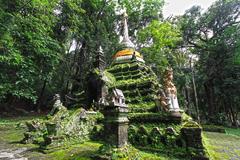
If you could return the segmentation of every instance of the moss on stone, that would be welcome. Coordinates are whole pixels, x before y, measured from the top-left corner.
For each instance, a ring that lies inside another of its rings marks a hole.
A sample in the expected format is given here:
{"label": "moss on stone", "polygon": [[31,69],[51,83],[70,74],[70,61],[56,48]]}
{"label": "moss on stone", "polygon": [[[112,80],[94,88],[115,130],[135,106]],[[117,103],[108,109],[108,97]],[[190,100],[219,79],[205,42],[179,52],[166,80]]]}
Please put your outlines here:
{"label": "moss on stone", "polygon": [[141,159],[139,153],[139,151],[132,146],[131,145],[127,145],[123,147],[119,148],[114,148],[116,147],[107,144],[103,144],[99,149],[99,151],[95,158],[96,159],[103,159],[120,160],[132,160]]}
{"label": "moss on stone", "polygon": [[88,160],[92,159],[92,155],[96,154],[99,148],[102,144],[97,142],[96,142],[89,141],[82,144],[78,144],[65,147],[66,148],[59,149],[56,151],[49,154],[51,158],[49,159],[56,160],[78,160],[83,159],[85,160],[90,159]]}
{"label": "moss on stone", "polygon": [[156,106],[154,98],[157,92],[158,86],[159,86],[158,82],[157,77],[151,69],[151,68],[147,66],[143,63],[138,62],[135,62],[131,63],[117,64],[110,66],[107,70],[107,71],[113,74],[116,78],[116,83],[114,87],[118,88],[122,90],[126,98],[126,102],[129,106],[130,112],[144,112],[148,111],[153,110]]}
{"label": "moss on stone", "polygon": [[185,113],[182,113],[181,121],[184,122],[191,121],[193,119],[191,117],[184,112]]}
{"label": "moss on stone", "polygon": [[185,121],[187,122],[183,122],[182,127],[183,128],[201,128],[201,127],[197,122],[193,121]]}
{"label": "moss on stone", "polygon": [[[73,110],[67,111],[69,110],[62,110],[58,111],[55,115],[51,116],[48,116],[48,119],[44,121],[40,125],[42,129],[30,130],[25,133],[25,137],[23,141],[32,143],[36,143],[39,144],[40,148],[44,150],[51,150],[55,148],[57,148],[61,146],[74,144],[79,143],[81,143],[89,139],[90,134],[96,122],[101,120],[104,116],[100,113],[88,114],[84,109],[80,108],[79,109]],[[44,139],[44,141],[41,140]]]}

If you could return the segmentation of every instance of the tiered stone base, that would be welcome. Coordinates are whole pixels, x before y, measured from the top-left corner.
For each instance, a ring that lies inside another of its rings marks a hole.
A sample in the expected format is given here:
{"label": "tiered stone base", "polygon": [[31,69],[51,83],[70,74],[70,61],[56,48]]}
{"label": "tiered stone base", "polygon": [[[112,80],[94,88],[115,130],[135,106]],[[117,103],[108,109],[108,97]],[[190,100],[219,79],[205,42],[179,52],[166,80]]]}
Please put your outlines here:
{"label": "tiered stone base", "polygon": [[165,154],[173,154],[177,157],[187,157],[193,159],[208,159],[206,150],[204,148],[202,140],[202,134],[201,136],[202,131],[201,127],[188,116],[184,112],[181,119],[171,118],[171,115],[164,114],[157,116],[157,114],[149,113],[140,115],[140,114],[131,115],[129,119],[131,124],[129,128],[129,142],[134,146],[141,149],[164,153]]}
{"label": "tiered stone base", "polygon": [[143,63],[134,61],[130,63],[116,64],[111,66],[108,70],[108,72],[112,73],[116,79],[116,83],[115,87],[122,90],[126,99],[126,103],[128,104],[129,108],[129,112],[141,112],[154,111],[156,108],[155,101],[155,97],[159,88],[159,85],[157,81],[157,77],[150,67],[147,66]]}

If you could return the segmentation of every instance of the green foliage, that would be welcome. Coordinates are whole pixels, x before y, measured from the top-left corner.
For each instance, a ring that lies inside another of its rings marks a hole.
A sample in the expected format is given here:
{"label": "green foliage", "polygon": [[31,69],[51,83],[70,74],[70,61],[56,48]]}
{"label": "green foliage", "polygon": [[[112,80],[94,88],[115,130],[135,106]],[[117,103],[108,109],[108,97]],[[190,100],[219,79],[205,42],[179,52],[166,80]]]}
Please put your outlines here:
{"label": "green foliage", "polygon": [[[36,1],[17,1],[15,7],[10,10],[11,6],[11,2],[1,2],[0,19],[0,32],[2,33],[0,39],[0,53],[1,51],[0,60],[0,77],[1,81],[0,88],[0,100],[6,100],[6,98],[11,98],[11,96],[19,98],[25,98],[30,100],[36,102],[38,96],[44,81],[50,82],[52,78],[52,74],[59,61],[60,44],[54,39],[52,27],[55,25],[55,16],[53,10],[56,4],[56,1],[46,1],[42,2]],[[6,24],[6,19],[9,19]]]}
{"label": "green foliage", "polygon": [[164,1],[162,0],[121,0],[123,1],[119,1],[119,7],[116,9],[120,10],[124,8],[129,16],[129,25],[130,35],[134,36],[134,32],[147,26],[151,21],[156,20],[162,19],[162,8],[164,4]]}
{"label": "green foliage", "polygon": [[145,57],[145,59],[148,63],[156,65],[158,74],[159,73],[163,73],[166,67],[167,66],[171,63],[169,60],[178,54],[173,50],[176,46],[181,40],[180,31],[177,27],[176,25],[170,24],[172,23],[167,21],[163,22],[157,21],[155,20],[150,23],[147,27],[140,31],[138,39],[141,45],[144,46],[141,50]]}
{"label": "green foliage", "polygon": [[[217,122],[226,122],[226,117],[232,117],[231,122],[236,125],[237,115],[239,111],[239,89],[237,89],[239,85],[239,67],[238,63],[239,47],[239,39],[240,31],[238,26],[239,20],[239,14],[240,10],[239,5],[240,5],[238,0],[231,0],[227,1],[223,0],[217,0],[205,13],[201,13],[201,8],[195,6],[186,11],[185,15],[179,19],[182,32],[182,35],[185,45],[190,46],[189,50],[199,58],[199,60],[196,65],[197,71],[196,73],[197,77],[196,81],[197,85],[198,94],[203,100],[200,105],[207,109],[202,112],[206,112],[207,118],[214,123],[215,118]],[[214,113],[224,113],[224,115],[217,115]]]}

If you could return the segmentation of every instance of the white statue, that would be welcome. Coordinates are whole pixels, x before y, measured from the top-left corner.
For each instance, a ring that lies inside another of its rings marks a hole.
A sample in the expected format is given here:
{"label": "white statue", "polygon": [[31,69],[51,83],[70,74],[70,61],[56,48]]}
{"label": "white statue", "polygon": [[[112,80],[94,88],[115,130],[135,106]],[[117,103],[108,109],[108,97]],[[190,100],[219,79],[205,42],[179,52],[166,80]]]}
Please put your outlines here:
{"label": "white statue", "polygon": [[161,104],[164,105],[163,107],[168,109],[171,113],[171,111],[176,111],[176,112],[180,111],[180,110],[177,97],[177,90],[175,86],[172,81],[173,79],[173,72],[172,68],[168,68],[165,73],[164,82],[164,91],[165,95],[162,98]]}

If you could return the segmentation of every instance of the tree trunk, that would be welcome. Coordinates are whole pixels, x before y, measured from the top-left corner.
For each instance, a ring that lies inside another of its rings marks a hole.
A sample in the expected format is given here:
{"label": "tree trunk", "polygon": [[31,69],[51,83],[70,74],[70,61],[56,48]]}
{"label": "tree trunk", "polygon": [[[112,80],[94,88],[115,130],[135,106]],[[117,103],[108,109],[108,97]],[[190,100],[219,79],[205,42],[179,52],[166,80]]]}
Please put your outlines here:
{"label": "tree trunk", "polygon": [[184,88],[185,96],[185,104],[187,109],[186,112],[187,110],[187,114],[190,114],[190,99],[189,88],[186,84]]}
{"label": "tree trunk", "polygon": [[232,106],[232,102],[230,100],[229,104],[230,102],[229,108],[230,112],[232,119],[231,117],[232,123],[231,121],[232,125],[232,126],[236,127],[237,125],[237,121],[236,116],[234,110]]}
{"label": "tree trunk", "polygon": [[196,112],[197,116],[197,120],[200,124],[200,122],[199,107],[198,106],[198,98],[196,89],[195,80],[194,70],[192,70],[192,81],[194,93],[195,105]]}
{"label": "tree trunk", "polygon": [[38,101],[37,108],[37,112],[40,113],[41,111],[42,101],[43,97],[47,82],[47,80],[44,80],[42,88],[40,94]]}
{"label": "tree trunk", "polygon": [[211,121],[215,114],[215,109],[214,100],[215,102],[214,97],[214,91],[213,84],[212,80],[208,80],[210,81],[205,82],[204,86],[205,90],[206,97],[207,101],[208,109],[209,116],[208,116],[210,120]]}

